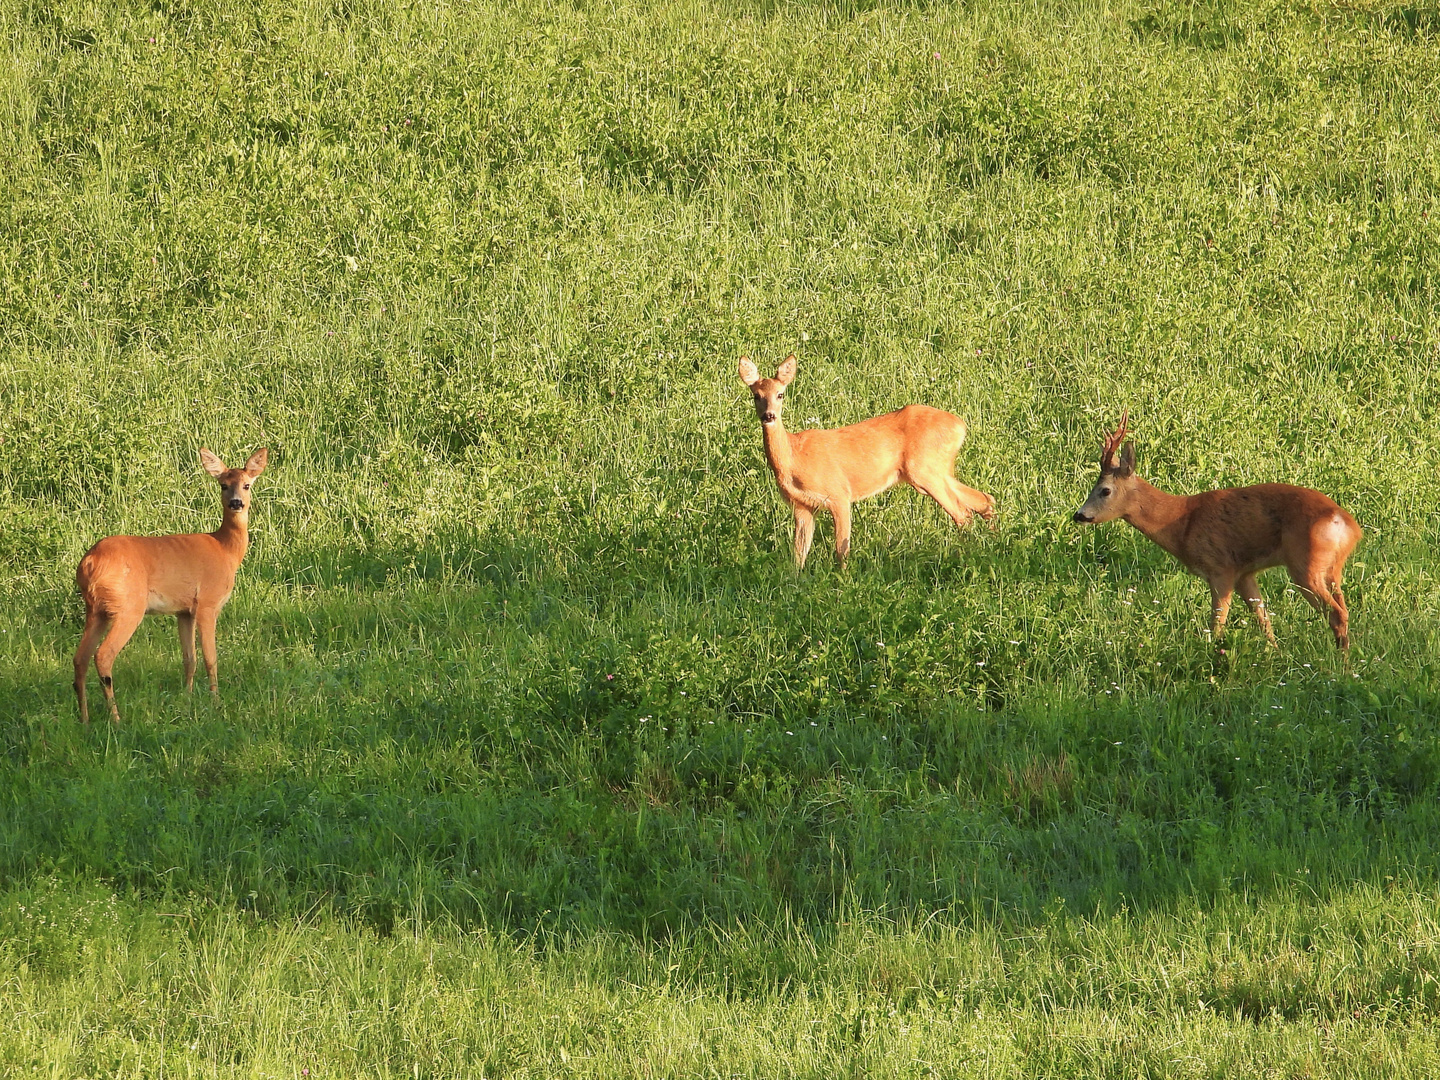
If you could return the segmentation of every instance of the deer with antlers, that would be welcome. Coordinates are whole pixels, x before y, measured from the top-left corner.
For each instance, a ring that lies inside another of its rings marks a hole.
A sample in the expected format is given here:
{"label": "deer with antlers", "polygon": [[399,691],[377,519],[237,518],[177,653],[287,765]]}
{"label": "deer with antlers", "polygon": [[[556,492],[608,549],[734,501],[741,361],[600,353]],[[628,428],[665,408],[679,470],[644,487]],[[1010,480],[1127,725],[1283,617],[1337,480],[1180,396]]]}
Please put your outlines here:
{"label": "deer with antlers", "polygon": [[993,497],[958,482],[953,475],[954,459],[968,432],[963,419],[935,408],[916,404],[839,429],[813,429],[791,434],[785,430],[781,415],[785,391],[797,373],[797,361],[793,353],[781,364],[774,378],[762,378],[755,364],[747,356],[739,360],[739,377],[752,393],[763,431],[765,452],[781,492],[794,513],[794,557],[798,568],[803,568],[812,542],[815,510],[827,509],[834,519],[836,555],[843,567],[850,549],[852,503],[882,492],[902,480],[934,500],[962,528],[976,512],[989,521],[996,511]]}
{"label": "deer with antlers", "polygon": [[115,724],[120,720],[113,689],[112,670],[115,659],[149,611],[176,615],[183,658],[185,690],[192,690],[195,667],[195,632],[198,624],[203,656],[212,694],[218,696],[216,622],[220,611],[232,593],[236,573],[248,547],[248,515],[251,485],[267,465],[267,448],[258,449],[241,469],[229,469],[212,451],[200,449],[201,464],[222,486],[222,526],[213,533],[145,537],[116,535],[99,540],[81,560],[75,577],[86,607],[86,623],[74,660],[74,685],[82,721],[89,724],[85,677],[92,657]]}
{"label": "deer with antlers", "polygon": [[1134,444],[1128,442],[1128,410],[1122,414],[1119,428],[1104,439],[1100,462],[1100,477],[1086,501],[1074,515],[1075,522],[1098,523],[1122,518],[1210,584],[1212,599],[1212,640],[1220,642],[1234,591],[1238,587],[1273,647],[1277,643],[1255,576],[1262,569],[1283,565],[1308,602],[1327,618],[1339,649],[1349,649],[1348,612],[1341,586],[1343,565],[1363,533],[1353,517],[1326,495],[1311,489],[1285,484],[1263,484],[1178,496],[1157,489],[1135,474]]}

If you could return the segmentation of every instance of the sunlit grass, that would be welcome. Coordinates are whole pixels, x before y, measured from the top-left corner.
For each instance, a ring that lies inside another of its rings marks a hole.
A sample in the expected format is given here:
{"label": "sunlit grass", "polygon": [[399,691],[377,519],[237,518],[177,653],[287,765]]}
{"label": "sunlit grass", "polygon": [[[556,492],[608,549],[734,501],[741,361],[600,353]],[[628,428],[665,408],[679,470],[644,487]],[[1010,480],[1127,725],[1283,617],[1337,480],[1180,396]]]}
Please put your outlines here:
{"label": "sunlit grass", "polygon": [[[1433,1062],[1439,612],[1434,208],[1436,27],[1425,11],[1378,5],[540,5],[180,4],[0,3],[0,517],[0,997],[18,1018],[0,1041],[0,1063],[69,1075],[636,1075],[1429,1075]],[[1262,576],[1281,649],[1238,612],[1224,655],[1206,639],[1206,587],[1124,524],[1082,531],[1068,519],[1093,482],[1100,433],[1127,407],[1144,476],[1175,492],[1270,480],[1316,485],[1355,513],[1366,535],[1346,570],[1355,646],[1348,669],[1280,571]],[[122,727],[77,725],[69,669],[81,619],[73,566],[100,535],[213,528],[220,515],[198,446],[235,458],[268,444],[250,552],[220,627],[221,703],[184,695],[173,623],[151,616],[116,664]],[[969,418],[956,474],[999,499],[1000,520],[959,533],[929,500],[903,489],[857,506],[850,568],[834,568],[823,518],[807,572],[789,568],[789,527],[734,360],[744,352],[768,366],[794,349],[801,363],[786,410],[792,427],[842,424],[918,400]]]}

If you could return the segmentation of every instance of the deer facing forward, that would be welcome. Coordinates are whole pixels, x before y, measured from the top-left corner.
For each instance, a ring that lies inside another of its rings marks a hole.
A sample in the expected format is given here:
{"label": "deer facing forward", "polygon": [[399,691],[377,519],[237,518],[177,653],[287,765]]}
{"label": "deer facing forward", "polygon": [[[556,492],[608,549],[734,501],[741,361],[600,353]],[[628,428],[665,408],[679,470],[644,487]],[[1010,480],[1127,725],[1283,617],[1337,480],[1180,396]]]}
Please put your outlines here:
{"label": "deer facing forward", "polygon": [[812,542],[816,509],[829,509],[834,521],[836,556],[843,566],[850,550],[851,503],[885,491],[901,479],[934,500],[962,528],[976,512],[988,520],[994,516],[994,498],[958,482],[953,475],[954,459],[968,432],[962,419],[942,410],[915,404],[843,428],[786,433],[781,416],[785,390],[797,373],[797,360],[793,354],[781,364],[775,378],[762,378],[755,364],[746,357],[739,361],[739,377],[751,391],[763,429],[765,452],[781,492],[794,512],[794,555],[797,566],[803,568]]}
{"label": "deer facing forward", "polygon": [[1277,644],[1255,575],[1265,568],[1283,565],[1310,604],[1327,618],[1339,649],[1348,649],[1348,612],[1341,587],[1343,564],[1362,535],[1354,518],[1326,495],[1311,489],[1283,484],[1264,484],[1179,496],[1160,491],[1135,474],[1134,444],[1126,443],[1129,413],[1122,414],[1119,428],[1105,439],[1101,455],[1099,480],[1073,520],[1096,524],[1121,517],[1209,583],[1212,597],[1212,640],[1220,642],[1234,591],[1237,587],[1261,625],[1271,646]]}
{"label": "deer facing forward", "polygon": [[267,448],[256,451],[241,469],[228,469],[217,456],[202,447],[199,454],[204,467],[222,486],[223,521],[214,533],[169,535],[156,537],[110,536],[96,543],[81,560],[75,577],[86,607],[86,623],[74,660],[74,684],[82,721],[89,724],[85,676],[92,656],[115,724],[120,720],[111,680],[114,661],[148,611],[176,614],[183,659],[186,691],[193,687],[195,664],[195,632],[197,623],[211,692],[218,696],[216,620],[233,589],[236,573],[248,546],[248,515],[251,485],[267,465]]}

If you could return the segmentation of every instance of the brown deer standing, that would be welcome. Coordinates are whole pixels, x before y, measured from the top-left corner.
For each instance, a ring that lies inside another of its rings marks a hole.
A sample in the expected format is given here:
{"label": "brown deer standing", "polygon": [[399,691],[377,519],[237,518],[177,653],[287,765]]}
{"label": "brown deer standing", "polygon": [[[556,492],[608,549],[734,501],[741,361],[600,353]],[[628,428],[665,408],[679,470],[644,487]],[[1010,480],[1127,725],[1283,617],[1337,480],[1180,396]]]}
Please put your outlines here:
{"label": "brown deer standing", "polygon": [[202,447],[199,454],[204,467],[222,486],[223,521],[215,533],[170,535],[157,537],[111,536],[98,541],[81,560],[75,577],[87,610],[85,627],[74,660],[74,683],[82,721],[89,723],[85,681],[92,656],[115,724],[120,720],[111,682],[113,663],[148,611],[176,614],[183,659],[186,691],[192,689],[195,666],[195,631],[198,622],[203,655],[212,694],[218,697],[216,620],[233,589],[236,573],[248,546],[248,514],[252,481],[266,468],[267,448],[258,449],[241,469],[228,469],[217,456]]}
{"label": "brown deer standing", "polygon": [[1128,433],[1128,411],[1122,415],[1119,429],[1105,438],[1100,461],[1100,477],[1085,504],[1073,515],[1076,522],[1097,523],[1123,518],[1210,584],[1212,599],[1212,639],[1219,642],[1237,585],[1273,647],[1277,642],[1255,577],[1258,571],[1283,564],[1307,600],[1328,620],[1339,649],[1348,649],[1348,613],[1341,586],[1343,564],[1362,535],[1354,518],[1326,495],[1311,489],[1283,484],[1264,484],[1178,496],[1160,491],[1135,474],[1134,444],[1124,442]]}
{"label": "brown deer standing", "polygon": [[766,455],[780,489],[794,512],[794,555],[798,568],[804,566],[813,538],[815,509],[829,509],[834,519],[836,556],[843,565],[849,553],[852,503],[885,491],[901,479],[934,500],[962,528],[976,512],[988,520],[994,516],[994,498],[958,482],[953,475],[954,459],[968,432],[964,420],[940,409],[914,404],[843,428],[786,433],[781,416],[785,389],[797,374],[797,360],[793,354],[780,365],[775,379],[762,378],[753,362],[740,358],[739,377],[750,388],[763,429]]}

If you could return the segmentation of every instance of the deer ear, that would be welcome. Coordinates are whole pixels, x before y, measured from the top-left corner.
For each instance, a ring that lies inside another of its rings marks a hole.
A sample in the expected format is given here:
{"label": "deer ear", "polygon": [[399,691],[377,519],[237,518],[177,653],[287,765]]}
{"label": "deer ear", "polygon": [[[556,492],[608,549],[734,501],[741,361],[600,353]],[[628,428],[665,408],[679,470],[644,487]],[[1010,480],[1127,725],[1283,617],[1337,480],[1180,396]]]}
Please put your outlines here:
{"label": "deer ear", "polygon": [[794,378],[797,372],[798,363],[794,354],[791,354],[779,367],[776,378],[783,385],[788,385]]}
{"label": "deer ear", "polygon": [[1119,472],[1123,475],[1129,475],[1133,474],[1135,467],[1135,454],[1133,443],[1126,442],[1121,451],[1119,457]]}
{"label": "deer ear", "polygon": [[252,477],[258,476],[265,468],[268,461],[268,448],[262,447],[253,454],[246,462],[245,471]]}
{"label": "deer ear", "polygon": [[199,452],[200,459],[205,470],[213,477],[218,478],[226,472],[227,468],[221,459],[206,448],[201,448]]}
{"label": "deer ear", "polygon": [[747,386],[751,386],[760,379],[760,374],[755,364],[747,357],[742,357],[739,361],[739,376],[742,382]]}

